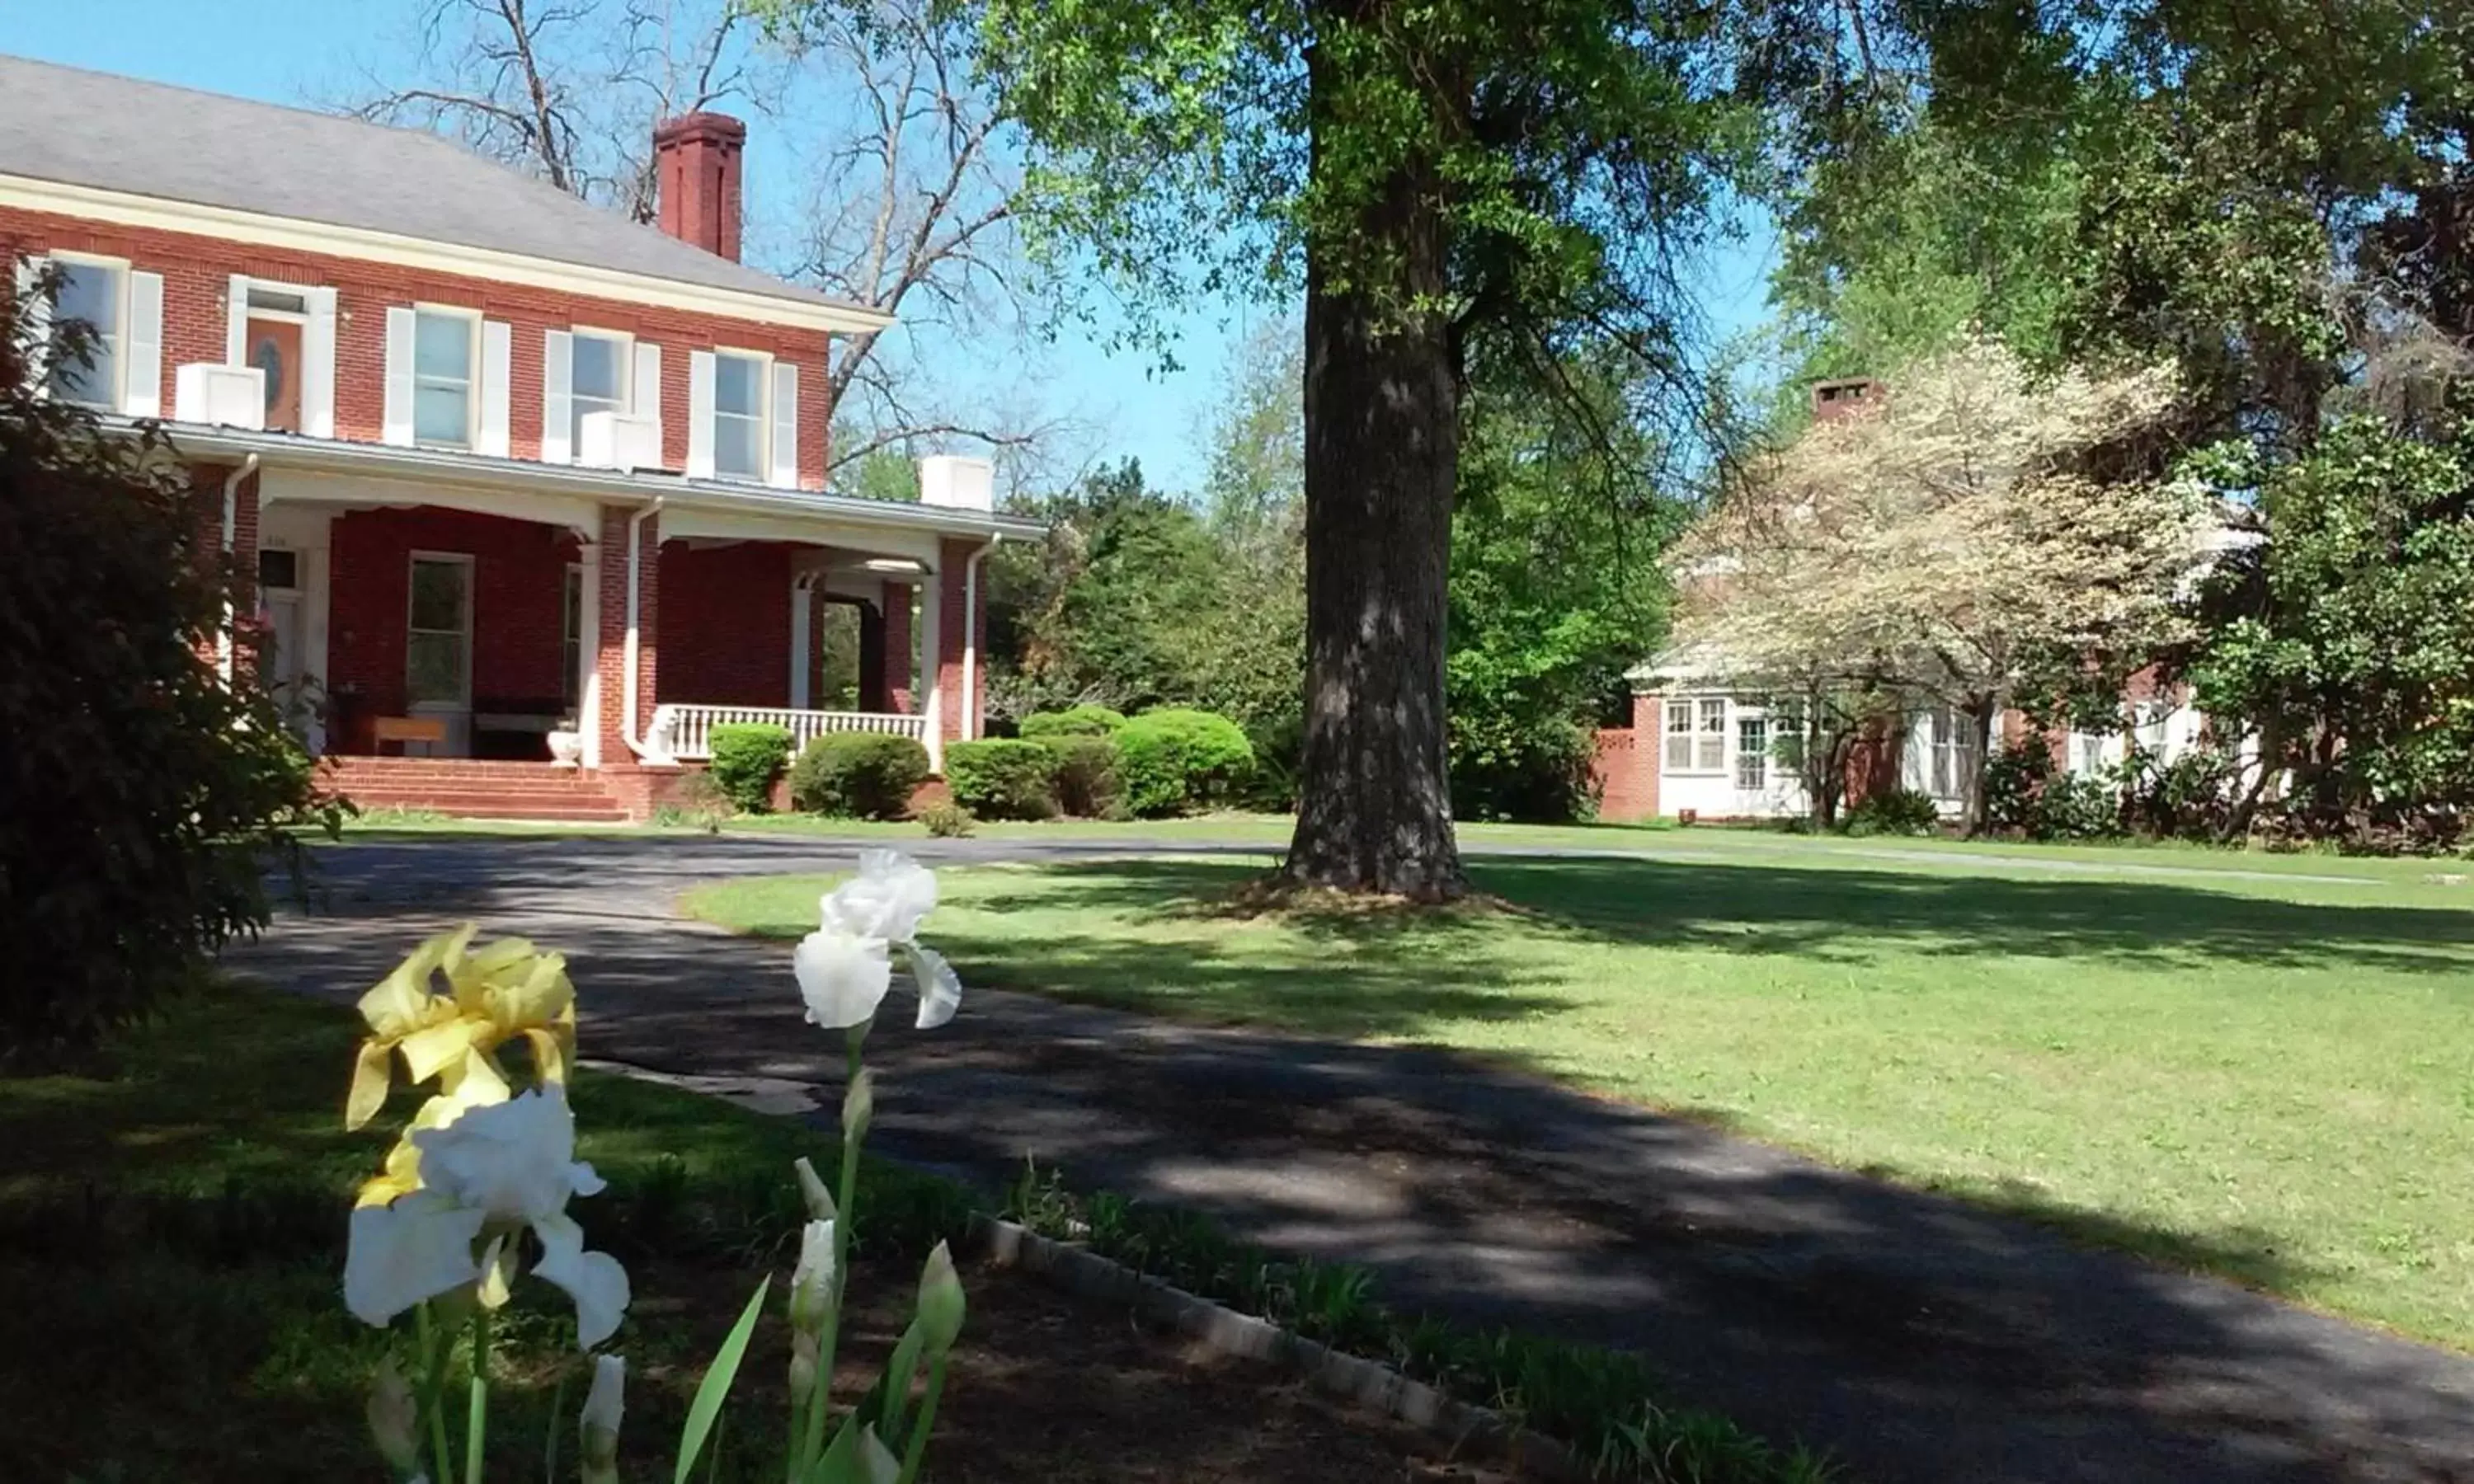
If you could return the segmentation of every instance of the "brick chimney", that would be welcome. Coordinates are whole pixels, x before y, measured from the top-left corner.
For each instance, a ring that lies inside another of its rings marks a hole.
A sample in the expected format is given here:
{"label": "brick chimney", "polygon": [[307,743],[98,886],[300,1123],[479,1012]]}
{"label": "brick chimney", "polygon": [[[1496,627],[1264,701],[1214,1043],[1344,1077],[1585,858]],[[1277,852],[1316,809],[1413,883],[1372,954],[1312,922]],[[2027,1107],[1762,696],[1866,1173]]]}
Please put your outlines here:
{"label": "brick chimney", "polygon": [[1848,417],[1878,402],[1885,393],[1882,383],[1871,378],[1850,378],[1816,382],[1810,389],[1812,412],[1816,421],[1831,420]]}
{"label": "brick chimney", "polygon": [[699,111],[665,120],[656,126],[653,137],[656,169],[659,227],[663,231],[691,245],[735,261],[740,257],[741,154],[746,130],[741,120],[719,113]]}

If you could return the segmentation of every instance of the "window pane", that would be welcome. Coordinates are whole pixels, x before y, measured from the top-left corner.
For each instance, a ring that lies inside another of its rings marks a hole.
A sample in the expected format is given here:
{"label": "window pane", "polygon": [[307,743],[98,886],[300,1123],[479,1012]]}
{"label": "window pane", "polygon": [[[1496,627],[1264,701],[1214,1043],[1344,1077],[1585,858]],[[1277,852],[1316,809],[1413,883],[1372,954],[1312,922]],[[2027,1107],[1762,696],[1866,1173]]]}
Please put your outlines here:
{"label": "window pane", "polygon": [[752,357],[717,353],[716,360],[716,407],[717,412],[735,414],[752,418],[761,415],[763,408],[762,384],[762,362]]}
{"label": "window pane", "polygon": [[470,440],[469,389],[421,384],[415,390],[415,437],[418,442],[462,445]]}
{"label": "window pane", "polygon": [[1705,733],[1700,736],[1697,743],[1696,771],[1716,773],[1724,770],[1726,739],[1722,731],[1714,734]]}
{"label": "window pane", "polygon": [[1737,754],[1735,781],[1739,788],[1756,789],[1765,786],[1767,768],[1768,728],[1765,720],[1758,718],[1739,718],[1737,726]]}
{"label": "window pane", "polygon": [[464,640],[461,634],[415,633],[409,636],[407,647],[407,685],[411,702],[460,702],[465,699],[463,671]]}
{"label": "window pane", "polygon": [[85,359],[62,353],[52,364],[50,383],[53,394],[64,399],[109,409],[116,407],[116,361],[120,330],[121,273],[115,268],[90,264],[63,264],[54,317],[56,325],[72,320],[84,323],[90,329]]}
{"label": "window pane", "polygon": [[1690,701],[1679,699],[1669,702],[1665,714],[1665,730],[1670,733],[1689,733],[1693,725],[1693,706]]}
{"label": "window pane", "polygon": [[296,551],[282,549],[261,549],[258,559],[258,581],[261,587],[289,588],[297,586],[298,566]]}
{"label": "window pane", "polygon": [[114,335],[120,328],[119,317],[121,274],[117,269],[94,264],[63,264],[61,279],[54,313],[56,321],[74,319],[85,322],[100,335]]}
{"label": "window pane", "polygon": [[1724,733],[1727,704],[1724,699],[1705,699],[1700,704],[1700,728],[1702,731],[1719,733],[1722,737]]}
{"label": "window pane", "polygon": [[1679,773],[1690,770],[1692,752],[1692,739],[1687,731],[1671,733],[1666,739],[1663,756],[1663,766],[1666,771]]}
{"label": "window pane", "polygon": [[415,370],[419,375],[469,381],[471,373],[472,343],[472,322],[460,316],[423,313],[416,316]]}
{"label": "window pane", "polygon": [[724,475],[748,478],[762,477],[761,458],[764,441],[761,424],[754,419],[716,415],[715,440],[716,472]]}
{"label": "window pane", "polygon": [[465,621],[465,590],[469,568],[462,562],[416,561],[411,565],[410,627],[417,631],[461,632]]}
{"label": "window pane", "polygon": [[621,395],[622,347],[620,342],[606,337],[577,334],[572,337],[570,391],[578,398],[589,397],[615,403]]}

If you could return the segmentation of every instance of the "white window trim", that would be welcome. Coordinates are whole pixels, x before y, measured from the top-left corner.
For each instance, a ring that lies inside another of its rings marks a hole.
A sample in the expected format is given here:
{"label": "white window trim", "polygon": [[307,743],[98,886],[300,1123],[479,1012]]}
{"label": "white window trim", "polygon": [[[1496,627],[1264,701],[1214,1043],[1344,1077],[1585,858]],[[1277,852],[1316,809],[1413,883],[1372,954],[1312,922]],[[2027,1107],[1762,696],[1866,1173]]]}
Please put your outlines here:
{"label": "white window trim", "polygon": [[[111,335],[111,383],[107,410],[117,415],[127,406],[128,341],[132,310],[131,280],[135,267],[131,259],[69,250],[47,250],[42,255],[46,261],[66,265],[107,268],[117,272],[117,324]],[[50,355],[47,347],[42,381],[43,395],[51,395]],[[57,303],[52,310],[52,323],[58,323]],[[81,406],[94,405],[80,401]]]}
{"label": "white window trim", "polygon": [[[1774,759],[1770,755],[1772,737],[1770,718],[1764,708],[1750,706],[1731,707],[1730,737],[1734,753],[1734,765],[1730,772],[1738,792],[1765,792],[1773,781]],[[1762,743],[1758,751],[1747,750],[1743,744],[1746,728],[1755,726],[1760,729]],[[1744,776],[1748,765],[1757,766],[1760,776],[1748,782]]]}
{"label": "white window trim", "polygon": [[[1727,695],[1699,692],[1666,697],[1660,744],[1661,775],[1675,778],[1718,778],[1731,776],[1735,757],[1734,727],[1738,714],[1750,710]],[[1668,764],[1667,742],[1676,736],[1690,739],[1693,766],[1675,767]],[[1714,767],[1698,766],[1700,743],[1710,735],[1722,738],[1720,762]],[[1721,706],[1721,727],[1715,732],[1702,726],[1702,707],[1711,701]],[[1688,717],[1690,726],[1679,730],[1673,725],[1679,716]]]}
{"label": "white window trim", "polygon": [[[770,352],[739,347],[716,346],[711,349],[715,359],[715,396],[711,410],[715,467],[713,477],[725,482],[761,485],[769,484],[772,470],[773,372],[776,357]],[[718,424],[723,413],[718,404],[719,364],[727,356],[758,361],[759,406],[755,415],[758,436],[755,471],[748,473],[725,472],[718,467]]]}
{"label": "white window trim", "polygon": [[[479,449],[483,390],[482,311],[463,306],[416,301],[411,305],[415,318],[410,374],[413,396],[410,411],[414,446],[454,449],[475,453]],[[419,318],[424,315],[458,318],[468,324],[468,374],[465,388],[467,412],[465,437],[461,443],[445,443],[420,437],[419,395],[424,379],[419,368]]]}
{"label": "white window trim", "polygon": [[578,323],[566,327],[570,338],[568,385],[570,428],[570,455],[571,460],[581,459],[580,417],[575,410],[578,395],[575,389],[574,365],[574,344],[586,338],[614,342],[618,346],[618,392],[613,411],[623,417],[634,415],[634,396],[636,335],[632,332]]}
{"label": "white window trim", "polygon": [[[474,689],[473,658],[477,567],[473,554],[416,549],[406,553],[405,645],[404,667],[406,708],[409,712],[425,706],[434,711],[462,711],[471,707]],[[411,638],[416,632],[433,634],[445,631],[416,630],[412,622],[412,609],[415,598],[410,578],[415,565],[424,562],[461,564],[466,570],[461,629],[464,695],[460,701],[422,701],[411,698]]]}

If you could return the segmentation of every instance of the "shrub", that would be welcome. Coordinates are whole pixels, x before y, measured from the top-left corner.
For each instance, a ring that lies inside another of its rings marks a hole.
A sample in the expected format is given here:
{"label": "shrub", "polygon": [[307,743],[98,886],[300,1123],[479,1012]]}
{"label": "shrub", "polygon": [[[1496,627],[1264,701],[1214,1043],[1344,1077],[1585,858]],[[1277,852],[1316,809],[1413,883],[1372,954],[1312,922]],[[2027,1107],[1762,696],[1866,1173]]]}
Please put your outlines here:
{"label": "shrub", "polygon": [[1253,767],[1253,751],[1238,725],[1216,713],[1187,708],[1162,708],[1134,717],[1116,734],[1120,776],[1124,783],[1128,807],[1137,816],[1153,817],[1183,812],[1224,800]]}
{"label": "shrub", "polygon": [[1103,706],[1082,703],[1060,711],[1033,713],[1023,717],[1017,730],[1021,738],[1033,740],[1065,736],[1112,736],[1127,725],[1127,718],[1120,712]]}
{"label": "shrub", "polygon": [[1106,735],[1064,734],[1048,736],[1039,743],[1051,754],[1053,786],[1056,802],[1065,813],[1080,817],[1104,819],[1121,817],[1124,807],[1118,748],[1112,737]]}
{"label": "shrub", "polygon": [[1853,835],[1895,834],[1923,835],[1933,833],[1939,825],[1939,811],[1932,797],[1913,789],[1898,788],[1868,796],[1847,812],[1843,829]]}
{"label": "shrub", "polygon": [[2220,838],[2231,822],[2236,785],[2240,773],[2239,760],[2214,748],[2195,748],[2167,762],[2159,762],[2154,754],[2140,754],[2130,791],[2129,811],[2134,826],[2154,835],[2207,840]]}
{"label": "shrub", "polygon": [[[105,437],[90,413],[44,394],[26,369],[33,331],[13,296],[0,306],[0,546],[9,566],[0,593],[0,930],[13,968],[0,978],[0,1061],[72,1048],[146,1011],[159,995],[188,986],[222,945],[268,922],[270,866],[301,864],[288,826],[315,821],[331,829],[338,810],[318,798],[311,765],[245,655],[228,684],[211,658],[235,603],[245,615],[253,602],[203,540],[220,522],[219,480],[196,481],[157,434]],[[59,354],[75,363],[94,344],[80,321],[61,321]]]}
{"label": "shrub", "polygon": [[923,745],[910,738],[880,733],[837,731],[816,739],[800,755],[790,771],[790,786],[794,804],[803,811],[840,817],[897,819],[906,815],[911,795],[929,776],[929,759]]}
{"label": "shrub", "polygon": [[2035,735],[2015,746],[2003,746],[1988,762],[1985,774],[1987,822],[1994,827],[2039,840],[2080,840],[2104,838],[2122,833],[2119,776],[2111,768],[2096,775],[2075,775],[2056,768],[2049,740]]}
{"label": "shrub", "polygon": [[1254,766],[1239,792],[1239,800],[1247,807],[1269,812],[1291,812],[1297,807],[1301,784],[1303,735],[1303,717],[1292,715],[1272,722],[1249,725],[1246,731],[1254,754]]}
{"label": "shrub", "polygon": [[725,724],[711,729],[711,777],[730,804],[742,813],[762,813],[767,811],[772,785],[788,764],[792,736],[788,728],[767,724]]}
{"label": "shrub", "polygon": [[942,838],[966,837],[972,833],[977,821],[970,810],[949,800],[935,800],[924,806],[918,813],[918,819],[931,836]]}
{"label": "shrub", "polygon": [[1038,742],[1013,739],[982,739],[951,743],[946,749],[944,774],[956,802],[980,816],[1000,819],[1041,820],[1057,812],[1052,783],[1055,762],[1051,751]]}

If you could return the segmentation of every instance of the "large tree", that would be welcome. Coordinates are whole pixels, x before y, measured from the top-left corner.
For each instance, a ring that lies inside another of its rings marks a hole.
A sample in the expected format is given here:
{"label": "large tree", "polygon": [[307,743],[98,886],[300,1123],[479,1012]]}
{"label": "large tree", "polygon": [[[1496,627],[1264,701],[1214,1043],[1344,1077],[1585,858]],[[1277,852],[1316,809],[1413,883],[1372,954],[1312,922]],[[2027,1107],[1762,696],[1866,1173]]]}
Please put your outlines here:
{"label": "large tree", "polygon": [[1741,98],[1784,61],[1832,55],[1829,42],[1803,35],[1796,6],[1737,10],[1618,0],[987,0],[982,59],[1032,140],[1031,223],[1058,251],[1079,254],[1137,316],[1195,287],[1302,286],[1307,650],[1302,800],[1286,871],[1295,881],[1435,900],[1466,890],[1450,822],[1444,706],[1446,590],[1467,366],[1481,345],[1546,372],[1578,333],[1621,349],[1653,377],[1679,378],[1687,308],[1678,258],[1714,219],[1710,207],[1753,142]]}

